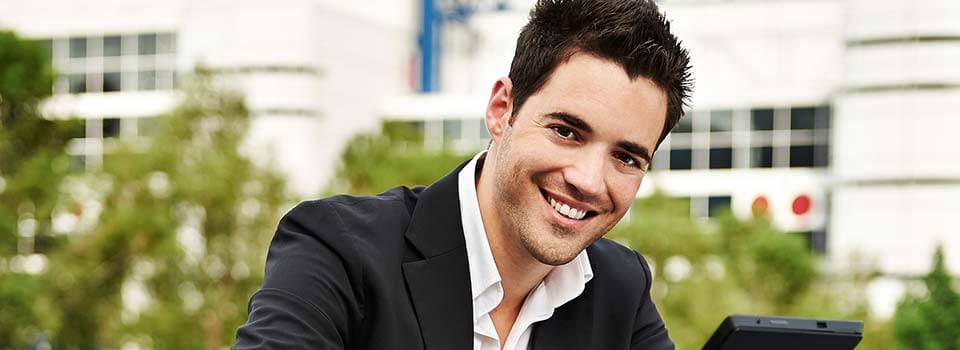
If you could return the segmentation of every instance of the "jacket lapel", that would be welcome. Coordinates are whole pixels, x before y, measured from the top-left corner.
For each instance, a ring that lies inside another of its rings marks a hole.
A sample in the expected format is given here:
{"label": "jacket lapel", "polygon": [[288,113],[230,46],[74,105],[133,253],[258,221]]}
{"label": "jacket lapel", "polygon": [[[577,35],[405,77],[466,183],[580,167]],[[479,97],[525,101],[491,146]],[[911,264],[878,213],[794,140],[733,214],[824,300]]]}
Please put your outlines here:
{"label": "jacket lapel", "polygon": [[535,324],[531,338],[531,349],[536,350],[559,349],[592,349],[593,340],[592,336],[597,332],[594,328],[594,316],[592,284],[588,282],[582,294],[555,310],[554,314],[548,319]]}
{"label": "jacket lapel", "polygon": [[424,259],[403,263],[404,276],[419,323],[425,349],[472,349],[473,324],[472,319],[472,302],[468,263],[461,221],[458,191],[458,175],[465,162],[443,178],[427,188],[422,192],[413,212],[411,221],[405,234],[406,238]]}

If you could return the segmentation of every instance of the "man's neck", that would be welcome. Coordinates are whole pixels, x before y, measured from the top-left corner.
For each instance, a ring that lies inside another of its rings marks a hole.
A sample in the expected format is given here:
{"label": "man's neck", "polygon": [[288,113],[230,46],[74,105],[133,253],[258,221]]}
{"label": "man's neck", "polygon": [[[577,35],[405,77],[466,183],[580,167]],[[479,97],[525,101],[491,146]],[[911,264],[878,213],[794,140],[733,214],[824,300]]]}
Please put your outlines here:
{"label": "man's neck", "polygon": [[501,278],[501,283],[504,293],[504,297],[498,309],[505,310],[514,310],[518,313],[527,295],[552,271],[553,267],[538,261],[525,249],[515,233],[505,231],[493,200],[493,164],[483,161],[488,160],[485,154],[479,161],[476,179],[478,200],[481,213],[481,218],[494,260]]}

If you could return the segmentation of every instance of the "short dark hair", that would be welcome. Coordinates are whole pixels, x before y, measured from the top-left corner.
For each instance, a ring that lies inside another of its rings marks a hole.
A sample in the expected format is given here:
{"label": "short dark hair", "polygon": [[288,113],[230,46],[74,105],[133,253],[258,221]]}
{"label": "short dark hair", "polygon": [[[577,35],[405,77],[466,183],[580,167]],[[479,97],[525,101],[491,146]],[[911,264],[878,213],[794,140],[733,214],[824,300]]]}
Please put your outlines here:
{"label": "short dark hair", "polygon": [[524,26],[519,36],[509,75],[513,83],[513,97],[514,109],[509,121],[511,125],[519,110],[529,97],[541,89],[557,66],[576,53],[590,54],[619,64],[632,80],[642,76],[650,79],[665,92],[668,99],[666,121],[657,145],[661,143],[672,128],[677,124],[689,102],[692,84],[688,51],[681,47],[681,43],[670,31],[670,24],[652,0],[539,0],[531,11],[528,24]]}

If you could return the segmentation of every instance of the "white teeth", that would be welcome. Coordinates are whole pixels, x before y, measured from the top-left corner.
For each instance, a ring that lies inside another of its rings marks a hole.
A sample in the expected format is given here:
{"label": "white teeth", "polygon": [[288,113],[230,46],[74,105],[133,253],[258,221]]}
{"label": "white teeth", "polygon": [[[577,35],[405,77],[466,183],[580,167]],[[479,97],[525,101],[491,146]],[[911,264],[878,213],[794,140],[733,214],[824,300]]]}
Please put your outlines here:
{"label": "white teeth", "polygon": [[559,202],[552,198],[549,198],[550,205],[557,211],[567,217],[578,220],[582,219],[586,215],[586,211],[578,210],[570,207],[566,204]]}
{"label": "white teeth", "polygon": [[585,211],[581,211],[577,210],[575,213],[574,218],[580,220],[578,219],[582,219],[585,215],[586,213]]}

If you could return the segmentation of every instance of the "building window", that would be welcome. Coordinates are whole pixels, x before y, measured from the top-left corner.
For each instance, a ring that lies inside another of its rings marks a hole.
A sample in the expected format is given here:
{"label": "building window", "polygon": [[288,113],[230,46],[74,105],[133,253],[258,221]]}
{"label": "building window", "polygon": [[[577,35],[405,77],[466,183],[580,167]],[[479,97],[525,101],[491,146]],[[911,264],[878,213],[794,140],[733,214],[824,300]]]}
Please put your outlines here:
{"label": "building window", "polygon": [[773,147],[767,146],[762,147],[751,147],[750,166],[753,168],[773,168]]}
{"label": "building window", "polygon": [[712,218],[718,216],[724,212],[729,211],[731,207],[731,201],[732,201],[730,196],[711,196],[707,198],[707,216]]}
{"label": "building window", "polygon": [[103,74],[103,92],[115,92],[121,90],[121,74],[118,72],[108,72]]}
{"label": "building window", "polygon": [[670,170],[690,170],[692,167],[692,151],[689,149],[670,149]]}
{"label": "building window", "polygon": [[115,57],[121,55],[121,37],[116,35],[112,36],[107,36],[103,38],[103,56],[108,57]]}
{"label": "building window", "polygon": [[774,110],[769,108],[764,108],[762,109],[755,109],[751,110],[751,126],[752,130],[774,130]]}
{"label": "building window", "polygon": [[790,148],[790,167],[814,167],[814,146],[810,145],[791,145]]}
{"label": "building window", "polygon": [[138,37],[138,51],[139,55],[153,55],[157,54],[157,35],[152,33],[148,34],[140,34]]}
{"label": "building window", "polygon": [[710,116],[710,132],[718,132],[733,131],[733,115],[732,111],[728,110],[721,110],[717,111],[711,111]]}
{"label": "building window", "polygon": [[69,39],[69,58],[83,58],[87,56],[87,51],[86,53],[87,45],[87,38],[83,37],[75,37]]}
{"label": "building window", "polygon": [[692,117],[692,113],[688,113],[687,116],[681,118],[678,123],[675,127],[672,132],[675,133],[688,133],[692,132],[692,124],[693,126]]}
{"label": "building window", "polygon": [[802,106],[790,108],[790,126],[789,167],[825,167],[829,165],[829,144],[830,110],[828,106]]}
{"label": "building window", "polygon": [[732,161],[733,153],[731,148],[710,148],[709,165],[709,169],[728,169],[732,168]]}
{"label": "building window", "polygon": [[83,93],[87,91],[86,84],[86,74],[69,74],[68,79],[69,93]]}
{"label": "building window", "polygon": [[816,119],[816,110],[812,107],[801,107],[797,108],[791,108],[790,113],[790,121],[791,130],[811,130],[815,129]]}
{"label": "building window", "polygon": [[742,167],[757,168],[792,167],[825,167],[829,165],[830,109],[827,105],[800,105],[779,107],[758,107],[745,110],[722,109],[691,112],[677,124],[669,142],[663,145],[663,152],[669,155],[657,169],[683,170],[698,169],[729,169]]}
{"label": "building window", "polygon": [[120,136],[121,126],[121,120],[117,118],[104,118],[102,121],[102,138],[114,138]]}
{"label": "building window", "polygon": [[[139,90],[169,90],[175,88],[176,83],[175,58],[174,60],[176,35],[172,33],[133,33],[131,34],[112,34],[104,36],[57,38],[38,40],[55,49],[50,53],[57,71],[63,72],[54,85],[54,93],[88,93],[134,91]],[[95,65],[91,65],[88,57],[104,57]],[[97,66],[102,61],[102,66]]]}

